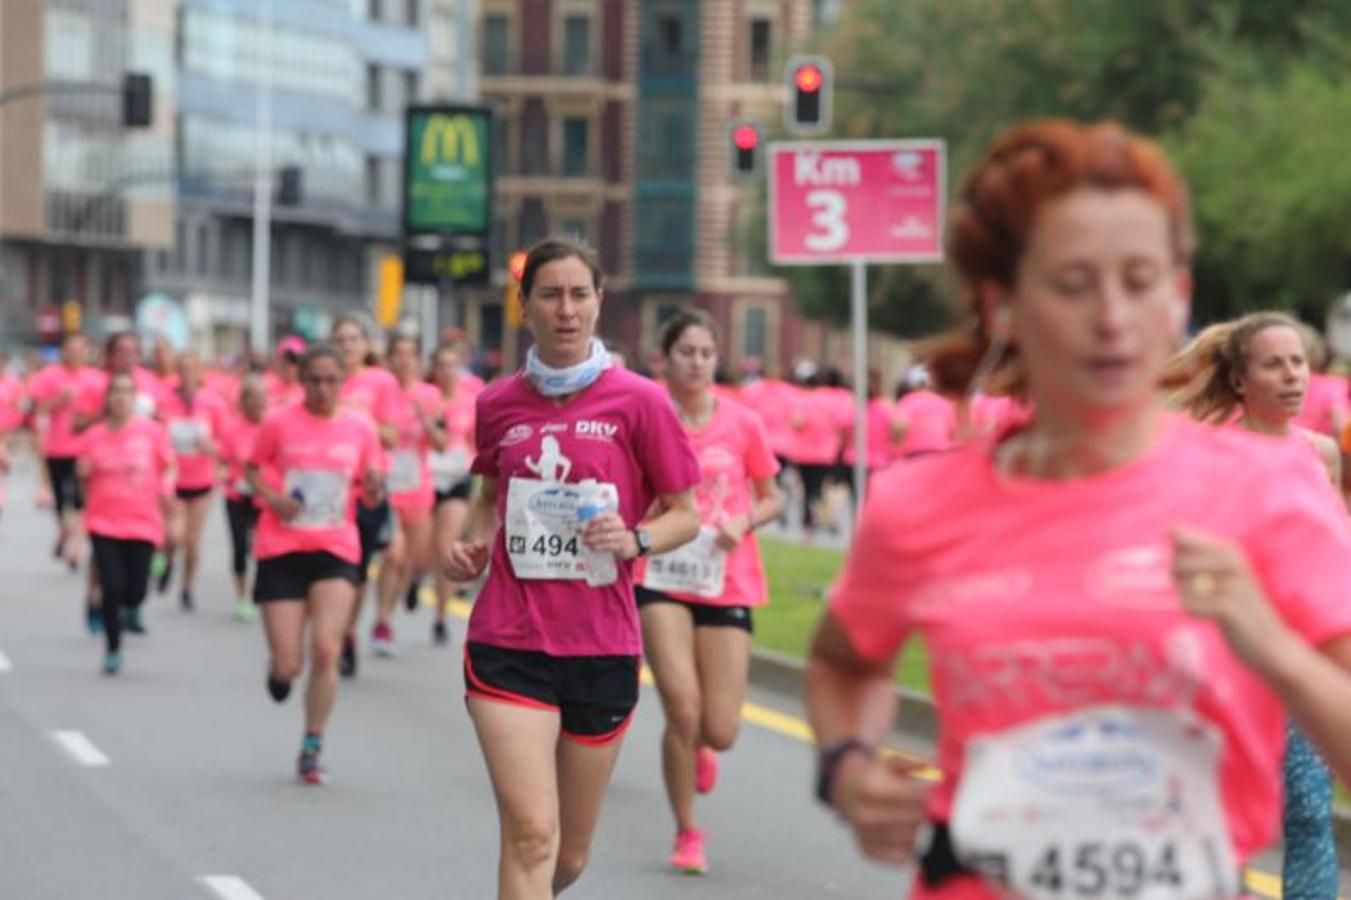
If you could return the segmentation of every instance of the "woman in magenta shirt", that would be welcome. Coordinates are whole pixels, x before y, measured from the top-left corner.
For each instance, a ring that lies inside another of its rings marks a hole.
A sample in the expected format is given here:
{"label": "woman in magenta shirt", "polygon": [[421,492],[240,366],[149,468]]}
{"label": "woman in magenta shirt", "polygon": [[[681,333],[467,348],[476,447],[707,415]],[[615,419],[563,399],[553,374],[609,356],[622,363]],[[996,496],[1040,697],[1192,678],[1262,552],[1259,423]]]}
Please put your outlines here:
{"label": "woman in magenta shirt", "polygon": [[435,494],[429,467],[429,453],[445,447],[445,434],[440,423],[442,416],[440,391],[422,379],[419,345],[416,338],[404,335],[391,338],[388,348],[389,366],[397,381],[397,389],[391,401],[389,412],[393,441],[388,449],[389,473],[387,488],[402,540],[394,542],[385,553],[378,585],[378,613],[373,635],[373,646],[377,652],[392,653],[393,633],[391,620],[400,596],[417,584],[432,564],[432,516]]}
{"label": "woman in magenta shirt", "polygon": [[172,495],[175,474],[174,455],[166,429],[157,421],[134,415],[136,388],[132,375],[118,372],[109,378],[105,418],[84,433],[78,468],[86,493],[85,526],[91,538],[94,561],[102,591],[103,629],[106,637],[105,674],[116,674],[122,667],[121,643],[122,611],[136,617],[147,591],[153,549],[164,541],[166,508]]}
{"label": "woman in magenta shirt", "polygon": [[660,342],[666,365],[667,386],[699,463],[701,479],[695,493],[702,525],[698,539],[674,551],[639,561],[635,571],[636,597],[642,620],[645,651],[662,698],[666,722],[661,748],[663,774],[676,825],[675,845],[669,862],[676,870],[700,874],[708,869],[702,834],[694,813],[695,792],[709,794],[717,777],[717,753],[730,749],[736,739],[749,670],[753,609],[768,603],[768,590],[754,529],[777,518],[784,502],[774,479],[779,469],[763,426],[753,412],[714,390],[718,346],[713,320],[703,311],[679,311],[664,325]]}
{"label": "woman in magenta shirt", "polygon": [[194,609],[192,590],[200,559],[200,543],[216,482],[220,445],[229,416],[229,405],[212,392],[203,390],[202,366],[194,353],[186,352],[178,357],[176,381],[158,398],[158,415],[167,427],[178,461],[178,477],[164,551],[167,562],[158,586],[161,592],[167,590],[174,568],[174,558],[181,548],[183,561],[180,589],[180,605],[185,612]]}
{"label": "woman in magenta shirt", "polygon": [[339,656],[356,599],[361,551],[355,516],[358,496],[371,507],[381,502],[382,478],[379,440],[369,418],[338,404],[343,379],[340,352],[323,344],[308,350],[301,363],[301,380],[306,392],[304,402],[272,411],[260,427],[244,472],[262,507],[256,534],[257,569],[253,597],[262,610],[271,659],[267,680],[268,693],[279,703],[285,700],[304,667],[307,623],[310,664],[309,684],[305,694],[304,735],[297,765],[298,777],[311,784],[323,784],[328,776],[320,761],[323,733],[336,700]]}
{"label": "woman in magenta shirt", "polygon": [[[691,489],[698,481],[698,467],[668,398],[654,382],[608,364],[608,354],[594,333],[603,298],[601,268],[589,249],[552,239],[530,250],[521,282],[527,324],[535,340],[524,370],[487,388],[478,398],[475,471],[483,485],[471,508],[469,538],[452,546],[446,573],[453,581],[468,582],[490,569],[469,623],[464,666],[468,705],[493,784],[501,828],[498,895],[516,900],[547,900],[576,880],[585,864],[607,785],[637,698],[641,640],[630,567],[638,555],[671,550],[696,536],[699,521]],[[643,522],[654,501],[665,511]]]}
{"label": "woman in magenta shirt", "polygon": [[[1351,533],[1323,474],[1307,463],[1308,451],[1230,429],[1211,429],[1165,410],[1158,385],[1188,316],[1192,239],[1184,186],[1158,147],[1114,125],[1044,121],[1018,126],[998,140],[969,176],[952,211],[949,252],[975,317],[965,352],[974,361],[1009,349],[1034,411],[981,441],[894,467],[878,478],[811,653],[806,684],[811,721],[821,745],[817,792],[848,824],[866,855],[893,864],[922,863],[913,898],[1077,895],[1161,898],[1238,897],[1240,867],[1271,842],[1280,819],[1281,762],[1287,708],[1341,774],[1351,772]],[[913,777],[913,765],[872,752],[889,730],[894,706],[890,677],[901,645],[917,635],[927,645],[938,725],[940,782],[931,787]]]}

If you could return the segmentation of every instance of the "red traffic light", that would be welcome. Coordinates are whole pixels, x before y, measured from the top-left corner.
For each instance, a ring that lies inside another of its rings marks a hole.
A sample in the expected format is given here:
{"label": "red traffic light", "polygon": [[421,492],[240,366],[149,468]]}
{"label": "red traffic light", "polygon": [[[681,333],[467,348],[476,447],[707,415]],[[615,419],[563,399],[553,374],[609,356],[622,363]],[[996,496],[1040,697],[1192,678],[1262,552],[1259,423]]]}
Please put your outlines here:
{"label": "red traffic light", "polygon": [[508,267],[510,273],[517,282],[521,281],[524,275],[528,254],[526,251],[521,250],[512,254],[509,260]]}
{"label": "red traffic light", "polygon": [[824,74],[817,65],[808,63],[803,65],[797,69],[794,75],[794,83],[799,90],[804,92],[813,93],[820,90],[824,82]]}
{"label": "red traffic light", "polygon": [[739,149],[745,151],[753,150],[758,146],[759,140],[759,131],[753,125],[741,125],[735,129],[733,139],[735,146]]}

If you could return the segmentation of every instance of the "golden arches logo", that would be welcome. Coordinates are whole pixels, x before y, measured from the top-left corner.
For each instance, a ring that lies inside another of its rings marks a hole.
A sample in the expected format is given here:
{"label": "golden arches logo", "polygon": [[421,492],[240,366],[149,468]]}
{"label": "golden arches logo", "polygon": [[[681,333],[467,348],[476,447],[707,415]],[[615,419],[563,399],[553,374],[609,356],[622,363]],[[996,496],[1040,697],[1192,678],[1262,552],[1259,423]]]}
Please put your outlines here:
{"label": "golden arches logo", "polygon": [[468,166],[478,166],[481,161],[481,150],[478,132],[472,120],[468,116],[433,114],[424,128],[419,149],[419,157],[424,166],[430,167],[440,163],[462,163]]}

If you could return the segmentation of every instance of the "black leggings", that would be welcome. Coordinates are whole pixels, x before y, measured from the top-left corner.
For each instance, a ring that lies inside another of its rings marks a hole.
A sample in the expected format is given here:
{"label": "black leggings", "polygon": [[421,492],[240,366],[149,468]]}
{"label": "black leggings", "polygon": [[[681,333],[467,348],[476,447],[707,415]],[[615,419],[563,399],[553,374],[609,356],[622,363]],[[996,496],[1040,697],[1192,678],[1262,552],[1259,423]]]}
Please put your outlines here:
{"label": "black leggings", "polygon": [[257,522],[259,512],[251,497],[243,497],[239,499],[227,498],[225,506],[232,544],[233,554],[233,571],[235,575],[243,577],[247,570],[248,559],[251,554],[254,530]]}
{"label": "black leggings", "polygon": [[803,487],[803,510],[802,523],[804,528],[813,528],[815,524],[815,516],[814,507],[821,498],[827,477],[831,474],[834,467],[829,464],[799,464],[798,468]]}
{"label": "black leggings", "polygon": [[148,541],[111,538],[93,534],[91,540],[94,560],[102,592],[103,625],[109,653],[119,651],[122,626],[121,617],[122,610],[138,608],[144,600],[147,592],[150,566],[154,548]]}

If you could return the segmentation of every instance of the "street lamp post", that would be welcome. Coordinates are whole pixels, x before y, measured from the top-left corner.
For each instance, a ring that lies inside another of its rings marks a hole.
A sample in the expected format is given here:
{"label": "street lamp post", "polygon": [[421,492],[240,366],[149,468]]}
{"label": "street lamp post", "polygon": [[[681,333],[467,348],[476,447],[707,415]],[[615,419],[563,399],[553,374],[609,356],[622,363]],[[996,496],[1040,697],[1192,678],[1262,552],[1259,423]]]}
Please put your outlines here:
{"label": "street lamp post", "polygon": [[257,83],[253,223],[252,282],[250,312],[250,347],[256,353],[264,353],[269,341],[269,309],[272,170],[271,160],[273,35],[273,0],[263,0],[262,66]]}

